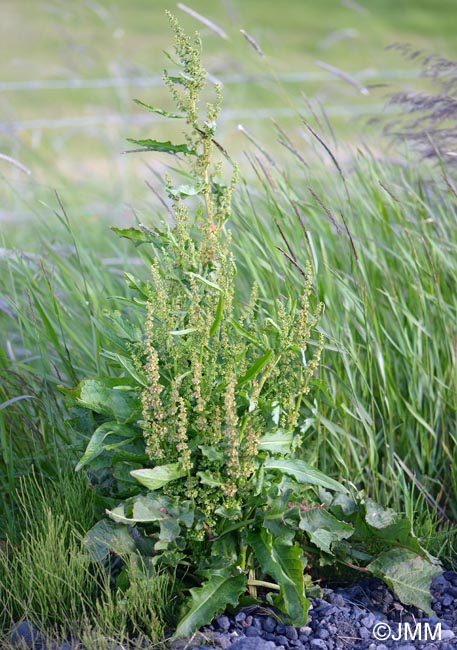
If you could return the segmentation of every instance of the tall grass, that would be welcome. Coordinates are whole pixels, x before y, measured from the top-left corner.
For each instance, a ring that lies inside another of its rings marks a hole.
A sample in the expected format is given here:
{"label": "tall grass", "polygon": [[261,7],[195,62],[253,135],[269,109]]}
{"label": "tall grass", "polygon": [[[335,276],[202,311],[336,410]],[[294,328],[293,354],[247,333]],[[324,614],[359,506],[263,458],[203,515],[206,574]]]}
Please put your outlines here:
{"label": "tall grass", "polygon": [[[74,226],[56,200],[56,214],[47,214],[47,224],[41,227],[38,245],[33,232],[24,231],[23,249],[12,248],[4,238],[0,254],[0,327],[2,334],[0,345],[0,491],[6,497],[0,499],[0,517],[8,522],[10,535],[16,508],[13,502],[17,476],[28,472],[31,465],[38,466],[48,477],[54,478],[68,471],[84,444],[81,438],[81,422],[77,422],[78,440],[74,436],[75,427],[69,419],[58,385],[75,385],[81,376],[109,374],[109,362],[99,354],[103,335],[96,324],[104,309],[119,307],[128,288],[123,280],[123,272],[129,269],[130,260],[122,243],[110,232],[107,224],[94,224],[89,231]],[[36,252],[26,252],[30,244]]]}
{"label": "tall grass", "polygon": [[322,470],[340,474],[360,485],[382,502],[417,516],[426,504],[440,521],[457,517],[456,417],[457,403],[456,343],[457,339],[455,278],[457,273],[456,194],[438,170],[422,169],[413,160],[402,166],[389,164],[361,151],[349,166],[333,165],[322,174],[303,167],[291,175],[267,165],[259,156],[253,164],[260,182],[260,188],[246,187],[238,206],[235,238],[239,238],[238,257],[243,268],[257,278],[263,298],[268,301],[280,293],[298,290],[306,259],[313,261],[316,273],[316,289],[327,308],[321,325],[327,337],[326,359],[317,383],[321,391],[315,402],[308,404],[312,425],[308,430],[307,454]]}

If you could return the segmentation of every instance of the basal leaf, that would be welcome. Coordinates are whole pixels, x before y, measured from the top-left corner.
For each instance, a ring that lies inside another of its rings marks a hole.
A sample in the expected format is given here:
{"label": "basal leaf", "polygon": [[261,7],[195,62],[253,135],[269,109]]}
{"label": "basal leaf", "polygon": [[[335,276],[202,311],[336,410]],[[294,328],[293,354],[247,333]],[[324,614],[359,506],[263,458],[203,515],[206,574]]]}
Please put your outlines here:
{"label": "basal leaf", "polygon": [[312,508],[300,512],[300,517],[299,528],[305,531],[309,534],[311,542],[326,553],[332,553],[331,546],[334,542],[344,539],[350,538],[354,532],[354,528],[350,525],[338,519],[328,512],[320,508]]}
{"label": "basal leaf", "polygon": [[382,553],[371,563],[367,567],[373,574],[386,582],[394,591],[402,603],[415,606],[424,611],[432,616],[430,588],[432,580],[442,572],[441,567],[418,555],[405,549],[396,548]]}
{"label": "basal leaf", "polygon": [[88,444],[85,452],[75,469],[78,471],[90,462],[105,450],[109,448],[111,449],[114,447],[104,444],[107,437],[113,435],[120,436],[128,439],[136,436],[137,434],[133,428],[126,425],[122,425],[114,421],[104,423],[95,430]]}
{"label": "basal leaf", "polygon": [[352,522],[354,526],[354,538],[362,542],[368,547],[373,543],[378,545],[381,541],[383,546],[396,547],[401,547],[421,556],[427,555],[412,531],[411,522],[405,517],[389,509],[385,509],[367,498],[359,499],[358,508],[351,514],[345,517],[346,521]]}
{"label": "basal leaf", "polygon": [[365,518],[368,524],[375,528],[380,529],[385,528],[397,522],[401,516],[392,509],[383,507],[367,497],[364,501],[365,502],[366,514]]}
{"label": "basal leaf", "polygon": [[179,622],[175,633],[172,638],[190,637],[197,630],[205,624],[209,624],[216,614],[225,610],[228,605],[236,606],[240,596],[246,588],[247,580],[244,574],[237,573],[237,569],[233,566],[202,572],[207,579],[200,588],[190,589],[189,609]]}
{"label": "basal leaf", "polygon": [[84,543],[93,560],[97,562],[102,562],[108,555],[112,551],[121,554],[127,553],[135,551],[135,543],[126,528],[122,526],[118,526],[113,522],[105,519],[98,522],[87,534],[84,539]]}
{"label": "basal leaf", "polygon": [[127,141],[144,148],[145,151],[151,151],[164,152],[172,154],[176,154],[181,153],[187,155],[197,155],[195,150],[191,149],[187,144],[174,144],[170,141],[159,141],[151,139],[144,139],[138,140],[127,138]]}
{"label": "basal leaf", "polygon": [[318,470],[310,467],[303,461],[299,459],[282,459],[272,458],[266,460],[264,464],[265,468],[271,470],[277,470],[294,478],[297,482],[320,486],[330,490],[347,493],[348,491],[345,487],[333,479]]}
{"label": "basal leaf", "polygon": [[[132,387],[128,379],[119,379],[99,378],[83,380],[76,388],[66,392],[70,393],[75,398],[79,405],[94,411],[100,414],[109,416],[113,418],[119,423],[123,424],[136,419],[140,412],[139,399],[133,392]],[[118,389],[125,387],[126,391]]]}
{"label": "basal leaf", "polygon": [[302,553],[300,547],[284,544],[276,539],[264,528],[259,531],[249,531],[246,537],[246,543],[251,546],[263,572],[275,580],[280,588],[281,599],[284,604],[285,612],[296,626],[305,625],[307,618],[307,612],[310,604],[304,593],[303,567]]}
{"label": "basal leaf", "polygon": [[162,487],[171,481],[181,478],[186,476],[186,472],[181,469],[179,463],[171,463],[149,469],[134,470],[130,474],[143,485],[150,490],[156,490]]}

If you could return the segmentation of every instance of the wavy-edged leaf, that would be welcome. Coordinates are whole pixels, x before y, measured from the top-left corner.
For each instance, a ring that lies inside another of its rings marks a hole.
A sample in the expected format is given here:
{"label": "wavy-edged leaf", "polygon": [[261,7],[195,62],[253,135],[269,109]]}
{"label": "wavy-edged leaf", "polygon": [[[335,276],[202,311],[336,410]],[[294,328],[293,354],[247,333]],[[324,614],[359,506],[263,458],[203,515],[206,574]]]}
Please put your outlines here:
{"label": "wavy-edged leaf", "polygon": [[[78,471],[107,449],[112,449],[123,443],[118,443],[114,446],[105,444],[105,441],[108,436],[115,435],[130,439],[137,435],[135,431],[129,426],[120,424],[114,421],[106,422],[96,429],[91,438],[81,459],[75,469]],[[124,444],[129,441],[127,439]]]}
{"label": "wavy-edged leaf", "polygon": [[137,481],[150,490],[157,490],[170,482],[186,476],[186,472],[181,469],[179,463],[172,463],[154,467],[151,469],[145,469],[135,470],[130,473]]}
{"label": "wavy-edged leaf", "polygon": [[97,413],[111,417],[121,424],[136,420],[140,412],[140,405],[138,396],[133,393],[132,386],[128,379],[97,378],[84,380],[74,389],[62,389],[67,393],[71,395],[78,403],[82,407],[87,408]]}
{"label": "wavy-edged leaf", "polygon": [[274,538],[265,528],[258,531],[249,531],[246,537],[246,543],[251,546],[263,572],[275,580],[280,588],[280,596],[285,612],[296,626],[304,625],[307,620],[307,612],[310,604],[304,593],[303,566],[302,550],[297,546],[284,544]]}
{"label": "wavy-edged leaf", "polygon": [[[154,230],[141,224],[140,227],[119,228],[112,226],[111,230],[116,233],[119,237],[128,239],[134,243],[135,247],[137,247],[145,243],[153,244],[157,248],[164,249],[168,244],[168,235],[166,232],[162,232],[158,230]],[[126,277],[130,275],[126,273]]]}
{"label": "wavy-edged leaf", "polygon": [[121,554],[129,553],[135,551],[135,543],[126,528],[122,526],[118,526],[113,522],[105,519],[98,522],[89,530],[84,539],[84,543],[92,559],[96,562],[101,562],[106,559],[111,551]]}
{"label": "wavy-edged leaf", "polygon": [[245,575],[237,572],[236,567],[232,565],[224,568],[214,569],[201,572],[207,579],[200,588],[190,589],[189,609],[179,622],[173,639],[189,637],[197,630],[204,625],[210,623],[216,614],[225,610],[229,604],[236,608],[240,596],[246,588],[247,580]]}
{"label": "wavy-edged leaf", "polygon": [[441,567],[405,549],[396,548],[381,553],[378,557],[367,566],[368,570],[381,579],[394,591],[402,603],[415,606],[424,611],[429,615],[433,615],[431,604],[430,586],[433,579],[443,571]]}
{"label": "wavy-edged leaf", "polygon": [[171,113],[162,109],[149,105],[145,103],[138,99],[132,99],[136,104],[152,112],[168,118],[179,119],[183,119],[185,116],[174,113]]}
{"label": "wavy-edged leaf", "polygon": [[335,480],[329,477],[323,473],[309,466],[303,461],[299,459],[271,458],[265,461],[264,465],[265,469],[272,470],[276,470],[282,473],[293,477],[297,482],[302,483],[319,486],[334,491],[348,493],[348,489]]}
{"label": "wavy-edged leaf", "polygon": [[349,538],[354,534],[354,529],[351,525],[339,520],[330,513],[320,508],[312,508],[300,512],[300,517],[299,528],[305,531],[309,534],[311,542],[326,553],[332,554],[331,545],[335,542]]}
{"label": "wavy-edged leaf", "polygon": [[259,448],[260,449],[267,451],[272,454],[277,454],[286,455],[290,453],[293,440],[293,431],[286,431],[282,429],[278,429],[277,431],[264,434],[260,439]]}
{"label": "wavy-edged leaf", "polygon": [[183,199],[201,194],[204,191],[205,187],[204,185],[197,186],[187,185],[183,185],[173,189],[169,189],[169,194],[174,198],[179,198]]}
{"label": "wavy-edged leaf", "polygon": [[175,154],[181,153],[187,155],[197,155],[196,151],[192,149],[186,144],[174,144],[170,141],[159,141],[151,139],[143,139],[139,140],[127,138],[127,141],[144,148],[144,151],[154,151]]}

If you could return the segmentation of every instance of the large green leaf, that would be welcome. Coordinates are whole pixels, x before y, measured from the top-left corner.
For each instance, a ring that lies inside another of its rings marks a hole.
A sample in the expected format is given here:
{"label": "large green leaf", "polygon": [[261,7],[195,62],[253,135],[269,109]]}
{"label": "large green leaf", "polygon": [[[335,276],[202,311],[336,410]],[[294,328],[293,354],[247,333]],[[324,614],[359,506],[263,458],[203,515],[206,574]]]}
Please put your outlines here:
{"label": "large green leaf", "polygon": [[83,380],[76,388],[64,391],[73,396],[80,406],[87,408],[97,413],[111,417],[119,423],[123,424],[136,419],[140,413],[139,397],[134,394],[130,381],[126,379],[99,378]]}
{"label": "large green leaf", "polygon": [[418,555],[405,549],[396,548],[382,553],[366,567],[372,573],[386,582],[394,591],[402,603],[415,606],[432,616],[430,589],[432,580],[442,572],[441,567]]}
{"label": "large green leaf", "polygon": [[195,150],[191,149],[187,144],[174,144],[170,141],[160,141],[149,139],[144,139],[138,140],[127,138],[127,141],[140,146],[144,148],[145,151],[154,151],[175,154],[181,153],[189,155],[197,155]]}
{"label": "large green leaf", "polygon": [[331,514],[320,508],[312,508],[300,512],[300,520],[299,527],[309,534],[311,542],[326,553],[332,553],[331,546],[334,542],[351,537],[354,533],[354,529],[351,525],[339,520]]}
{"label": "large green leaf", "polygon": [[150,490],[156,490],[162,487],[171,481],[181,478],[186,476],[186,472],[181,469],[179,463],[171,463],[149,469],[134,470],[130,474],[143,485]]}
{"label": "large green leaf", "polygon": [[209,570],[202,572],[207,579],[200,588],[190,589],[189,609],[179,622],[175,633],[172,638],[190,637],[194,632],[204,625],[209,623],[217,613],[225,610],[228,605],[236,606],[240,596],[246,588],[247,580],[245,575],[237,572],[236,566],[231,566]]}
{"label": "large green leaf", "polygon": [[[85,452],[75,469],[79,470],[107,449],[112,449],[126,443],[129,439],[134,438],[137,434],[133,428],[126,425],[120,424],[114,421],[110,421],[104,423],[95,430],[88,444]],[[105,444],[106,437],[114,435],[126,438],[126,440],[116,443],[114,446]]]}
{"label": "large green leaf", "polygon": [[348,493],[348,491],[345,487],[333,479],[318,470],[311,467],[301,460],[297,459],[273,458],[266,460],[264,464],[265,468],[271,470],[277,470],[284,474],[291,476],[298,482],[318,486],[335,491]]}
{"label": "large green leaf", "polygon": [[277,431],[264,434],[260,439],[259,449],[268,451],[272,454],[278,454],[285,455],[290,454],[293,440],[293,432],[279,429]]}
{"label": "large green leaf", "polygon": [[260,531],[249,531],[246,536],[246,543],[250,545],[258,561],[262,571],[273,578],[280,588],[280,596],[286,613],[295,625],[299,626],[305,624],[307,620],[307,612],[310,604],[304,593],[303,566],[302,553],[300,547],[281,543],[282,542],[272,538],[274,537],[263,527]]}
{"label": "large green leaf", "polygon": [[99,562],[103,561],[108,555],[112,551],[119,554],[123,554],[135,551],[135,543],[128,531],[124,526],[119,526],[113,522],[105,519],[100,521],[91,528],[84,539],[84,543],[93,560]]}
{"label": "large green leaf", "polygon": [[[427,555],[417,539],[412,532],[411,523],[407,518],[390,509],[386,509],[366,497],[358,499],[357,506],[353,513],[345,515],[343,519],[354,524],[354,532],[353,539],[361,543],[368,549],[373,546],[379,547],[380,541],[384,547],[401,547],[421,556]],[[332,509],[338,518],[338,508]]]}

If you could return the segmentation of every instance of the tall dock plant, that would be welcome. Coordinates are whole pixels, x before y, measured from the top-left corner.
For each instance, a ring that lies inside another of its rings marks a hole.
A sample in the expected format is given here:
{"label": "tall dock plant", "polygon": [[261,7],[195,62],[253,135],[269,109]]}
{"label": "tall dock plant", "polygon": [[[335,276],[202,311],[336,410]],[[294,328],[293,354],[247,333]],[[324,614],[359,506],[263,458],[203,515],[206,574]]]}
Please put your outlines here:
{"label": "tall dock plant", "polygon": [[228,224],[237,169],[228,183],[222,182],[223,164],[213,162],[215,150],[228,157],[215,138],[222,93],[217,85],[212,89],[216,100],[207,103],[204,118],[200,104],[207,90],[198,35],[190,39],[170,15],[174,33],[177,75],[163,74],[178,111],[174,114],[139,102],[149,110],[185,123],[184,143],[177,144],[149,139],[131,141],[139,151],[166,152],[186,160],[188,185],[175,185],[169,177],[165,183],[174,222],[154,231],[144,226],[114,231],[142,246],[151,269],[148,283],[125,274],[136,294],[123,314],[110,314],[110,327],[102,326],[113,347],[105,353],[113,362],[117,377],[86,379],[67,393],[90,414],[85,420],[94,431],[77,469],[87,468],[110,518],[100,520],[87,536],[87,543],[95,559],[103,561],[113,549],[119,553],[140,553],[154,564],[175,568],[184,596],[176,637],[189,635],[227,606],[261,599],[281,610],[295,625],[305,624],[309,605],[305,587],[311,583],[304,570],[313,553],[317,562],[357,566],[385,578],[403,599],[429,610],[428,584],[437,570],[412,534],[409,522],[390,510],[385,510],[308,465],[299,456],[307,416],[302,407],[323,348],[322,336],[314,336],[323,305],[313,303],[311,269],[307,269],[300,302],[278,298],[274,310],[259,305],[254,285],[248,305],[238,303],[236,289],[236,267]]}

